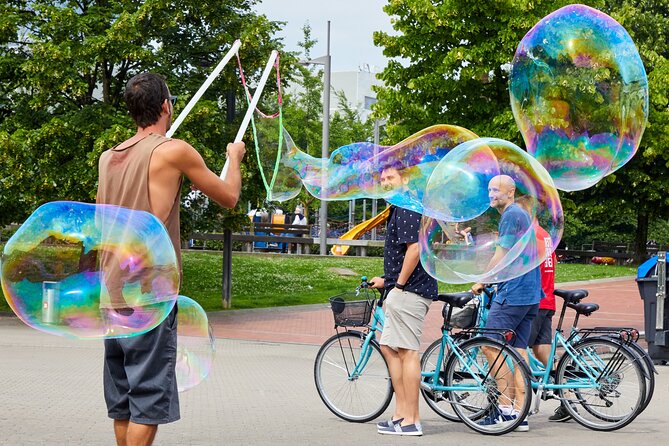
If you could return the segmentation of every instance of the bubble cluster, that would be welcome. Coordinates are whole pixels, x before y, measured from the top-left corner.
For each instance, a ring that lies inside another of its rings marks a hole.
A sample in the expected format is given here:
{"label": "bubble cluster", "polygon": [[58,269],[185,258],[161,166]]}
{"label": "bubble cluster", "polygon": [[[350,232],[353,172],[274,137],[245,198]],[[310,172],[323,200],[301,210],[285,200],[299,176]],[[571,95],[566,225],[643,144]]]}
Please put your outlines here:
{"label": "bubble cluster", "polygon": [[570,5],[551,13],[534,26],[521,41],[514,56],[510,78],[511,105],[517,123],[522,133],[528,150],[550,173],[559,189],[567,191],[581,190],[590,187],[628,162],[637,151],[648,118],[648,81],[638,51],[629,35],[621,25],[604,13],[583,5]]}
{"label": "bubble cluster", "polygon": [[[422,200],[426,182],[435,167],[448,152],[462,142],[477,138],[474,133],[464,128],[450,125],[437,125],[425,129],[392,146],[380,146],[367,142],[360,142],[341,147],[333,152],[329,159],[313,157],[297,148],[291,137],[284,129],[283,133],[285,146],[281,163],[283,173],[279,175],[272,197],[292,196],[285,192],[292,187],[299,189],[303,184],[309,193],[317,198],[327,200],[347,200],[361,198],[382,198],[392,204],[419,212],[422,212]],[[396,168],[404,180],[398,187],[390,187],[381,181],[382,174],[385,168]]]}
{"label": "bubble cluster", "polygon": [[89,339],[128,337],[146,332],[159,324],[170,312],[177,298],[180,276],[175,252],[168,234],[160,221],[150,213],[108,205],[97,205],[73,202],[51,202],[40,207],[30,216],[5,245],[2,254],[1,276],[3,292],[11,308],[23,322],[32,327],[48,333],[74,338]]}
{"label": "bubble cluster", "polygon": [[203,381],[210,373],[215,353],[213,332],[205,312],[197,302],[185,296],[179,295],[177,302],[178,307],[177,320],[177,350],[176,373],[178,389],[181,392],[191,389]]}
{"label": "bubble cluster", "polygon": [[[460,144],[442,159],[428,180],[424,198],[424,215],[422,219],[419,239],[421,263],[429,274],[441,281],[449,283],[496,283],[517,277],[538,266],[559,242],[563,228],[563,215],[558,193],[548,172],[533,158],[514,144],[500,139],[482,138]],[[539,237],[535,225],[540,226],[551,235],[548,243]],[[516,208],[508,215],[504,228],[499,227],[502,215],[510,210],[512,206]],[[512,215],[518,217],[520,211],[521,217],[509,221]]]}

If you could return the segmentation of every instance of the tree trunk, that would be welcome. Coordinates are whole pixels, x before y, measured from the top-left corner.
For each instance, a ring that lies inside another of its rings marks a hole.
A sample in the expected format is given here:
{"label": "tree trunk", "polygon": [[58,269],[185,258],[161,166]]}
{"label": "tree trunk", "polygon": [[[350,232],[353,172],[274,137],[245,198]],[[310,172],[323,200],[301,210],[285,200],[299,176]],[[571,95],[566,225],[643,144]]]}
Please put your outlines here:
{"label": "tree trunk", "polygon": [[634,246],[635,260],[638,264],[645,260],[647,255],[646,246],[648,236],[649,222],[649,216],[647,211],[638,210],[637,215],[637,228]]}

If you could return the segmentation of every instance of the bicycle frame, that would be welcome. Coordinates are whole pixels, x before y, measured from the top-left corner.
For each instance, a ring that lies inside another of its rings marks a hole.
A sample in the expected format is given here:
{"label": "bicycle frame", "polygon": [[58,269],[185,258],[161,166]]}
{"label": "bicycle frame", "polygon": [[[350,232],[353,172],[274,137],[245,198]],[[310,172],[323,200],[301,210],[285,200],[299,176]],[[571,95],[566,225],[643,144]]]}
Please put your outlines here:
{"label": "bicycle frame", "polygon": [[369,332],[365,335],[365,339],[361,348],[361,357],[353,369],[349,373],[349,380],[354,380],[361,374],[367,364],[372,353],[372,349],[370,347],[370,343],[375,341],[377,330],[381,329],[381,332],[385,321],[385,316],[380,305],[376,304],[373,315],[373,320],[369,327]]}

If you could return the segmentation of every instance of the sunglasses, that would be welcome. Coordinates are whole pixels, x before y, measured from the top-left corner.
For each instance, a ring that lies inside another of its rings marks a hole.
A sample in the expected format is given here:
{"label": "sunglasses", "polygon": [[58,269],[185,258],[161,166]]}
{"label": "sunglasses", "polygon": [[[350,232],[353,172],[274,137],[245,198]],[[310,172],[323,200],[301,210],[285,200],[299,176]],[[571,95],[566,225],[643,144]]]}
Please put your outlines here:
{"label": "sunglasses", "polygon": [[173,105],[171,106],[175,106],[178,96],[169,96],[168,101]]}

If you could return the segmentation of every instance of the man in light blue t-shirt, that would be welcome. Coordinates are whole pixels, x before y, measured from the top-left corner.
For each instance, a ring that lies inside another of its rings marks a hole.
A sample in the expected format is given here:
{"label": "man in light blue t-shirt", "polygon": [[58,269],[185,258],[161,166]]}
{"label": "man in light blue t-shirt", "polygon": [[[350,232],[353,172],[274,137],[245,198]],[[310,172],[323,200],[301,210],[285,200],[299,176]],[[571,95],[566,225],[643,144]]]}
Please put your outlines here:
{"label": "man in light blue t-shirt", "polygon": [[[511,343],[527,361],[527,348],[533,320],[537,315],[542,294],[540,268],[538,266],[521,276],[498,284],[498,288],[487,318],[486,328],[512,330],[517,334]],[[489,182],[488,189],[490,205],[502,215],[497,228],[499,233],[495,252],[488,266],[489,270],[499,263],[510,249],[522,238],[532,225],[529,215],[515,203],[515,181],[507,175],[498,175]],[[486,424],[495,424],[513,421],[517,415],[525,397],[523,386],[510,387],[502,392],[507,397],[499,399],[499,409],[480,422]],[[483,289],[483,284],[476,283],[472,288],[473,293],[480,294]],[[530,430],[526,420],[516,429],[522,431]]]}

